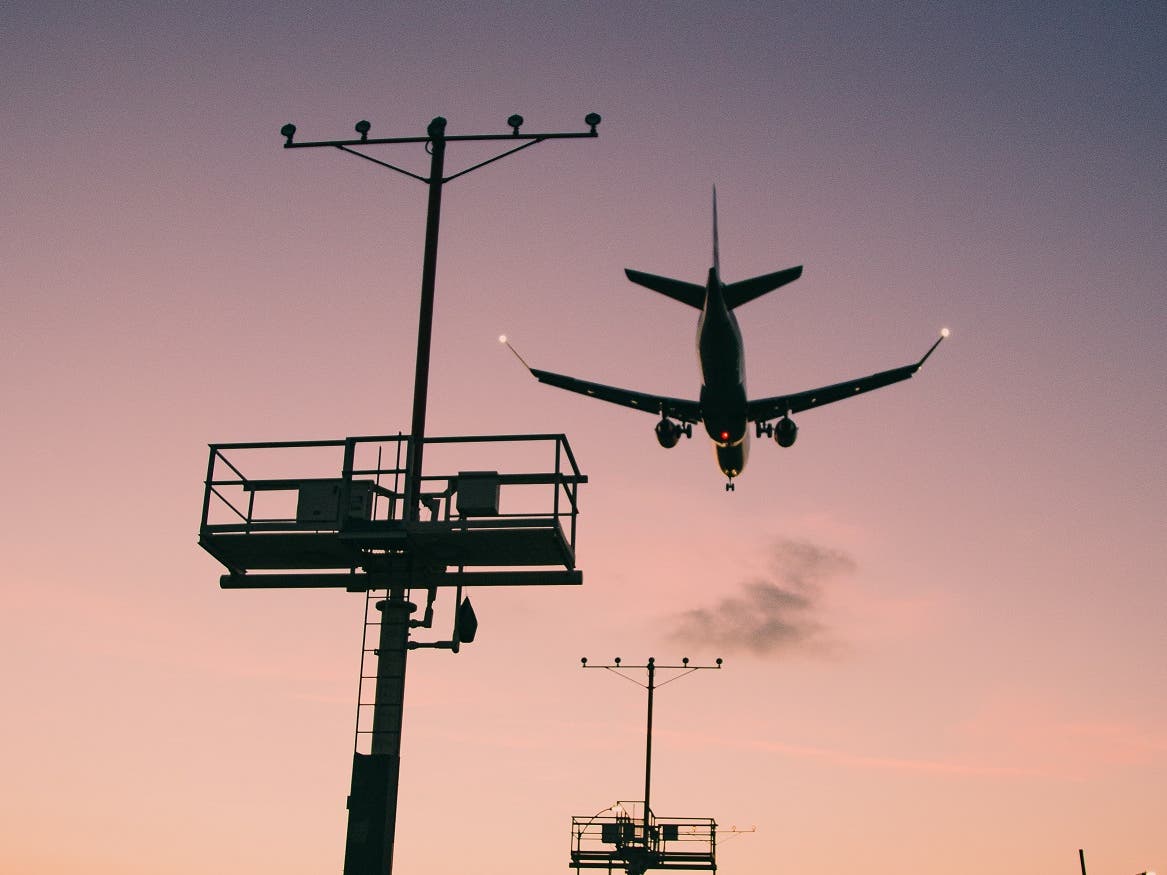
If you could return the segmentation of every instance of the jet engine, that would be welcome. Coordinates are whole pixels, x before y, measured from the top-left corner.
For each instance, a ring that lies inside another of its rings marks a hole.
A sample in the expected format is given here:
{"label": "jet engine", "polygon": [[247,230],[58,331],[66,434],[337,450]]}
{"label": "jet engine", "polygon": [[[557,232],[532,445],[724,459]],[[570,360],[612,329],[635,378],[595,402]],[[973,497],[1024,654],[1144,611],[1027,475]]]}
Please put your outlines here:
{"label": "jet engine", "polygon": [[667,417],[661,419],[655,427],[656,436],[659,443],[663,448],[672,448],[676,446],[683,432],[682,426],[678,423],[671,421]]}
{"label": "jet engine", "polygon": [[787,416],[785,416],[777,422],[774,429],[774,438],[778,445],[784,448],[789,448],[794,444],[796,439],[798,430],[796,424]]}

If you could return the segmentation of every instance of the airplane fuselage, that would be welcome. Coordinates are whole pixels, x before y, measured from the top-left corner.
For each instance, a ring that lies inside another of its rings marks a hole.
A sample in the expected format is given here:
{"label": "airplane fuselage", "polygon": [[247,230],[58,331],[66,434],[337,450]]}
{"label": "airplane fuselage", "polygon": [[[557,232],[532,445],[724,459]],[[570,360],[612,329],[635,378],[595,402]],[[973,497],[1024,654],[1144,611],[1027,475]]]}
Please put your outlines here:
{"label": "airplane fuselage", "polygon": [[702,380],[700,399],[702,418],[707,432],[714,445],[719,467],[728,478],[740,475],[748,456],[747,403],[743,345],[739,326],[733,312],[727,307],[721,282],[716,268],[710,268],[704,303],[698,322],[696,342],[698,359]]}

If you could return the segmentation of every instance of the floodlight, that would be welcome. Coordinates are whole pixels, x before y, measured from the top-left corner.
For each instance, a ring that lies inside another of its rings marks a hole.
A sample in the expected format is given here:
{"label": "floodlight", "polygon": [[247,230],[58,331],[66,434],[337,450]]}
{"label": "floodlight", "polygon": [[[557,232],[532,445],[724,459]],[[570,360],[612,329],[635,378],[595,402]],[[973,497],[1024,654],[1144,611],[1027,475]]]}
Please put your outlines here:
{"label": "floodlight", "polygon": [[718,657],[715,661],[717,666],[721,666],[723,662],[722,658]]}
{"label": "floodlight", "polygon": [[427,135],[432,138],[443,137],[447,122],[446,118],[438,116],[434,118],[427,127]]}
{"label": "floodlight", "polygon": [[655,661],[654,657],[649,657],[647,661],[648,665],[650,666],[654,665]]}
{"label": "floodlight", "polygon": [[600,124],[602,120],[601,116],[597,113],[592,112],[586,115],[584,120],[586,125],[588,125],[592,134],[596,134],[596,127]]}
{"label": "floodlight", "polygon": [[524,122],[523,116],[517,114],[513,114],[506,119],[506,124],[512,128],[513,134],[517,136],[519,132],[519,129]]}
{"label": "floodlight", "polygon": [[361,135],[361,140],[363,141],[367,140],[368,134],[370,130],[371,126],[370,122],[366,120],[359,120],[354,127],[355,131]]}
{"label": "floodlight", "polygon": [[588,658],[584,657],[580,660],[582,666],[586,667],[587,663],[587,659]]}
{"label": "floodlight", "polygon": [[283,126],[280,130],[280,134],[286,138],[286,142],[285,145],[291,145],[293,137],[296,131],[296,125],[289,123]]}
{"label": "floodlight", "polygon": [[684,666],[688,666],[689,658],[687,657],[683,657],[682,662]]}
{"label": "floodlight", "polygon": [[478,627],[478,622],[469,598],[463,599],[457,610],[456,621],[458,640],[464,643],[473,643]]}
{"label": "floodlight", "polygon": [[941,329],[941,337],[947,338],[948,337],[950,333],[949,329],[946,327]]}
{"label": "floodlight", "polygon": [[615,657],[614,661],[617,666],[619,666],[621,662],[621,658],[619,657]]}

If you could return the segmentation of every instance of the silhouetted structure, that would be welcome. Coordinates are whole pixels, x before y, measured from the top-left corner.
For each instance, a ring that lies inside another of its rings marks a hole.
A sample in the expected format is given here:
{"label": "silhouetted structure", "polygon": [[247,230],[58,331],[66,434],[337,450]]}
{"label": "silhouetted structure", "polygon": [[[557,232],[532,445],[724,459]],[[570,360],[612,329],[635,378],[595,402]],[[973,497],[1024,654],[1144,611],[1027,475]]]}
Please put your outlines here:
{"label": "silhouetted structure", "polygon": [[[293,123],[281,128],[285,148],[331,147],[425,183],[429,189],[422,276],[411,434],[394,438],[349,438],[337,441],[214,445],[211,449],[199,542],[230,570],[220,581],[224,587],[335,586],[366,593],[365,634],[344,875],[383,875],[392,872],[407,650],[417,647],[447,647],[455,651],[472,639],[478,622],[461,588],[475,585],[581,583],[574,561],[577,486],[584,482],[563,435],[484,437],[426,439],[425,424],[441,198],[444,183],[547,139],[596,138],[600,115],[586,115],[587,132],[521,134],[522,116],[508,117],[509,134],[446,136],[446,118],[435,117],[423,137],[369,138],[370,122],[356,122],[357,139],[296,143]],[[547,472],[499,474],[499,460],[426,478],[423,451],[434,443],[545,440],[554,444],[554,464]],[[264,460],[262,476],[246,475],[224,453],[289,451],[343,446],[343,461],[320,468],[294,468],[288,476],[272,476]],[[409,641],[410,628],[431,627],[437,587],[455,586],[457,603],[451,639],[423,644]],[[446,145],[458,141],[507,141],[519,144],[454,174],[444,174]],[[354,147],[392,144],[422,144],[430,157],[429,176],[422,176],[366,154]],[[502,513],[498,500],[503,487],[550,487],[552,494],[548,509]],[[427,593],[423,620],[409,618],[417,608],[409,599],[411,589]],[[380,444],[374,462],[358,462],[358,451]],[[263,516],[260,503],[285,501],[274,517]],[[364,680],[375,679],[373,702],[364,702]],[[382,464],[383,453],[394,440],[393,465]],[[371,729],[362,730],[362,712],[372,710]],[[213,522],[212,509],[236,517]],[[370,628],[376,627],[377,647],[368,647]],[[368,754],[358,748],[366,735],[371,745]],[[375,674],[367,674],[366,663],[375,656]],[[427,479],[443,485],[427,492]],[[430,520],[422,520],[421,506],[429,510]],[[234,489],[238,504],[223,494]],[[562,566],[562,572],[547,571],[546,566]],[[219,474],[220,462],[231,473]]]}
{"label": "silhouetted structure", "polygon": [[[564,435],[525,435],[430,438],[431,454],[453,467],[441,473],[420,473],[417,496],[429,519],[405,514],[408,470],[400,463],[412,439],[402,435],[314,441],[219,444],[210,448],[199,543],[229,570],[219,581],[226,589],[329,587],[367,593],[345,872],[385,872],[392,845],[403,707],[405,654],[415,648],[458,649],[473,640],[478,624],[465,587],[581,584],[583,574],[574,566],[579,486],[585,482]],[[433,627],[434,609],[440,587],[455,588],[453,627],[449,639],[427,642],[410,641],[411,629]],[[424,617],[410,619],[417,606],[404,598],[384,598],[384,592],[425,593]],[[519,470],[483,470],[483,460],[523,465]]]}
{"label": "silhouetted structure", "polygon": [[[513,113],[507,120],[512,134],[446,135],[447,120],[440,116],[430,120],[425,137],[370,138],[371,122],[360,120],[353,126],[360,138],[325,141],[295,142],[296,125],[289,123],[280,128],[287,149],[328,147],[337,149],[426,184],[429,190],[418,331],[411,435],[418,439],[411,444],[411,451],[420,454],[417,463],[407,458],[406,468],[411,472],[407,486],[407,496],[417,489],[415,478],[421,467],[420,455],[424,448],[435,280],[442,191],[446,183],[517,152],[547,140],[589,138],[598,137],[597,128],[603,119],[595,112],[585,115],[586,132],[520,134],[523,117]],[[521,144],[450,175],[445,175],[445,150],[449,142],[491,142],[496,141],[517,142]],[[355,146],[422,144],[431,157],[429,175],[425,177],[358,151]],[[415,508],[416,502],[407,498],[407,505]]]}
{"label": "silhouetted structure", "polygon": [[[581,661],[583,668],[601,668],[614,672],[647,690],[647,715],[644,800],[635,802],[620,802],[589,817],[572,817],[572,844],[570,865],[578,871],[586,868],[623,869],[630,875],[643,875],[649,869],[678,870],[716,870],[716,846],[717,824],[712,818],[680,817],[657,817],[651,810],[651,780],[654,689],[699,670],[721,668],[722,660],[718,658],[714,666],[692,666],[685,657],[681,665],[657,666],[653,657],[643,666],[623,666],[619,657],[610,665],[590,665],[585,657]],[[646,670],[648,681],[643,685],[621,671],[629,668]],[[658,685],[655,675],[658,669],[675,670],[681,672]]]}

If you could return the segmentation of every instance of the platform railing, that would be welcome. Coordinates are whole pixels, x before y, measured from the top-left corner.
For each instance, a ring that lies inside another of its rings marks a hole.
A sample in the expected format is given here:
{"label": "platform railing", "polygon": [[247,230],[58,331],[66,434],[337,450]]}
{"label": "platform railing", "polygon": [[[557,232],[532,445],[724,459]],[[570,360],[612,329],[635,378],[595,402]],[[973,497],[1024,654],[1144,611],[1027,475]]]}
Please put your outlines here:
{"label": "platform railing", "polygon": [[351,437],[331,440],[211,444],[210,448],[200,529],[200,542],[213,554],[224,557],[215,547],[242,535],[319,536],[380,548],[399,531],[420,535],[426,532],[512,531],[553,528],[568,549],[568,568],[573,566],[579,508],[579,485],[586,483],[564,434],[428,437],[415,515],[406,514],[407,459],[411,437],[404,435]]}
{"label": "platform railing", "polygon": [[[377,495],[396,500],[378,508],[382,519],[402,519],[405,469],[397,459],[398,448],[404,456],[410,437],[405,435],[357,437],[333,440],[211,444],[201,528],[216,530],[233,523],[220,522],[216,513],[223,511],[239,526],[254,526],[261,523],[297,523],[289,507],[281,514],[256,507],[256,493],[296,490],[306,482],[336,480],[351,488],[354,479],[373,478]],[[496,514],[500,517],[541,516],[572,518],[578,514],[578,486],[585,481],[564,435],[537,434],[426,438],[427,456],[436,455],[434,448],[494,444],[537,448],[539,444],[551,445],[550,460],[540,470],[508,471],[496,463],[489,468],[480,461],[477,470],[497,471],[501,485],[545,485],[553,488],[545,507]],[[432,510],[436,500],[441,508],[430,517],[450,520],[458,515],[450,500],[454,496],[459,472],[476,469],[459,466],[458,470],[440,473],[423,470],[420,502]],[[393,451],[394,460],[375,463],[361,463],[359,456],[365,446]],[[392,480],[393,486],[384,486],[383,480]]]}
{"label": "platform railing", "polygon": [[614,813],[572,818],[571,866],[577,870],[587,868],[624,868],[623,863],[631,864],[632,869],[716,870],[716,822],[710,818],[686,817],[657,817],[650,811],[647,821],[639,811],[640,803],[621,802],[613,809]]}

